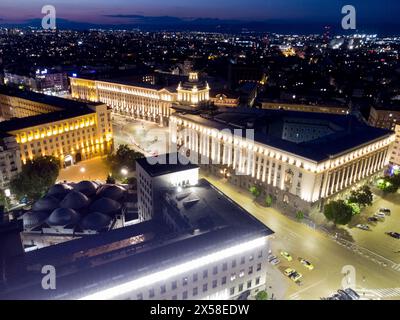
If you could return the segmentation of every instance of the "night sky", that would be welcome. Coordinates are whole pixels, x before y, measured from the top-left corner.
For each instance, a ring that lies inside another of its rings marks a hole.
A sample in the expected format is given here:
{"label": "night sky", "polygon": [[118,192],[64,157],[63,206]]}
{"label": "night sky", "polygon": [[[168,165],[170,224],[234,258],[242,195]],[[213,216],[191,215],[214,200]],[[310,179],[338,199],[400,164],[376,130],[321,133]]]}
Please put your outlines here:
{"label": "night sky", "polygon": [[156,16],[170,16],[188,18],[206,18],[235,19],[257,21],[261,20],[301,22],[323,22],[332,23],[341,18],[341,6],[351,4],[356,7],[359,20],[371,24],[380,24],[384,23],[397,24],[400,13],[400,0],[349,0],[345,1],[339,0],[51,0],[0,0],[0,21],[5,22],[21,22],[27,20],[41,18],[41,6],[51,4],[56,7],[58,17],[74,21],[115,24],[120,23],[128,23],[132,21],[132,15]]}

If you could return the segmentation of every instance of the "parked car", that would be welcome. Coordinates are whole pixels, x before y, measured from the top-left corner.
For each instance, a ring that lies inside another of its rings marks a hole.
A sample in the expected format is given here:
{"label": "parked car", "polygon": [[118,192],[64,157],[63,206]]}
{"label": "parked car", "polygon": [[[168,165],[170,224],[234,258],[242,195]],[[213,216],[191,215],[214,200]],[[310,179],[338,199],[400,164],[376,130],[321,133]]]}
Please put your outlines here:
{"label": "parked car", "polygon": [[384,233],[396,239],[400,239],[400,233],[394,232],[388,232]]}
{"label": "parked car", "polygon": [[356,227],[362,230],[369,231],[370,229],[371,228],[367,225],[363,224],[357,224]]}
{"label": "parked car", "polygon": [[359,294],[357,292],[350,288],[348,288],[344,290],[348,296],[349,295],[352,299],[353,300],[359,300],[360,298]]}
{"label": "parked car", "polygon": [[391,210],[387,208],[381,208],[380,207],[379,212],[383,213],[387,216],[391,214]]}
{"label": "parked car", "polygon": [[284,272],[286,276],[287,276],[292,280],[295,282],[296,282],[302,278],[302,274],[297,272],[296,270],[291,268],[287,268]]}
{"label": "parked car", "polygon": [[368,218],[368,222],[377,222],[380,220],[373,216]]}
{"label": "parked car", "polygon": [[381,212],[376,212],[378,213],[375,213],[374,217],[378,218],[379,219],[383,219],[387,216],[385,214]]}

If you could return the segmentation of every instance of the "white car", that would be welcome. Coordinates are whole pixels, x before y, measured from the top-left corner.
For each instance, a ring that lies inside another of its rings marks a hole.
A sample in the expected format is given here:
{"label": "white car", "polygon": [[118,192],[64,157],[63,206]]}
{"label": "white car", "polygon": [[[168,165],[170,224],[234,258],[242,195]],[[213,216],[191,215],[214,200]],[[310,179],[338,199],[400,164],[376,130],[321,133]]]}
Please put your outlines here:
{"label": "white car", "polygon": [[276,256],[272,255],[268,256],[268,262],[272,264],[272,265],[276,265],[280,263],[280,261]]}
{"label": "white car", "polygon": [[381,219],[383,219],[387,216],[385,214],[381,212],[376,212],[374,216]]}
{"label": "white car", "polygon": [[369,231],[370,229],[371,228],[367,225],[363,224],[357,224],[356,227],[362,230]]}

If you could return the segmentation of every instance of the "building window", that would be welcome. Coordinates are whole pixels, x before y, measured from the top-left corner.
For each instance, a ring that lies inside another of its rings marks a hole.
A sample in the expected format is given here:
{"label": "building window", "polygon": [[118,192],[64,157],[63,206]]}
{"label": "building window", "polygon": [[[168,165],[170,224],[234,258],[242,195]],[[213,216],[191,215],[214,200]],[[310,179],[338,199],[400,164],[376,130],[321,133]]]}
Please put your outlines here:
{"label": "building window", "polygon": [[222,276],[221,284],[224,285],[226,284],[227,278],[225,275],[223,278]]}
{"label": "building window", "polygon": [[249,270],[248,273],[250,276],[253,272],[253,266],[249,266]]}
{"label": "building window", "polygon": [[198,274],[196,273],[194,274],[193,275],[193,282],[197,282],[198,280]]}
{"label": "building window", "polygon": [[244,276],[244,270],[242,270],[244,269],[240,270],[239,276],[240,278]]}
{"label": "building window", "polygon": [[177,281],[173,281],[172,284],[172,290],[178,289],[177,288]]}
{"label": "building window", "polygon": [[218,272],[218,268],[216,265],[213,269],[213,275],[216,275]]}
{"label": "building window", "polygon": [[236,266],[236,260],[232,260],[232,268],[235,268]]}
{"label": "building window", "polygon": [[231,296],[235,294],[235,287],[231,287],[230,290],[230,294]]}
{"label": "building window", "polygon": [[186,291],[185,290],[182,294],[182,299],[185,300],[188,298],[188,292]]}
{"label": "building window", "polygon": [[252,280],[249,280],[247,283],[247,289],[251,288],[252,282]]}
{"label": "building window", "polygon": [[225,271],[227,270],[227,263],[223,263],[222,270]]}
{"label": "building window", "polygon": [[155,295],[154,289],[150,289],[149,292],[149,298],[153,298]]}
{"label": "building window", "polygon": [[258,256],[258,258],[262,258],[263,254],[263,252],[264,251],[260,250]]}
{"label": "building window", "polygon": [[232,273],[230,277],[230,281],[234,281],[236,278],[236,273]]}
{"label": "building window", "polygon": [[258,285],[260,284],[260,277],[257,277],[255,281],[255,284]]}
{"label": "building window", "polygon": [[260,271],[261,269],[261,263],[258,263],[257,266],[257,271]]}
{"label": "building window", "polygon": [[197,296],[198,292],[198,288],[196,287],[194,288],[193,289],[193,296]]}
{"label": "building window", "polygon": [[143,300],[143,295],[144,294],[141,293],[137,294],[137,300]]}
{"label": "building window", "polygon": [[241,257],[241,261],[240,264],[244,264],[245,262],[245,257],[243,257],[245,256]]}
{"label": "building window", "polygon": [[240,285],[239,283],[239,286],[238,291],[241,292],[243,291],[243,286],[244,286],[242,282]]}
{"label": "building window", "polygon": [[216,288],[217,286],[217,280],[213,280],[212,284],[212,288]]}
{"label": "building window", "polygon": [[188,278],[186,277],[182,279],[182,285],[185,286],[188,284]]}
{"label": "building window", "polygon": [[208,276],[208,270],[204,270],[203,273],[203,279],[207,278]]}
{"label": "building window", "polygon": [[160,290],[161,294],[164,294],[166,291],[166,286],[164,285],[162,285]]}
{"label": "building window", "polygon": [[208,289],[208,284],[206,283],[207,284],[203,284],[203,292],[206,292]]}

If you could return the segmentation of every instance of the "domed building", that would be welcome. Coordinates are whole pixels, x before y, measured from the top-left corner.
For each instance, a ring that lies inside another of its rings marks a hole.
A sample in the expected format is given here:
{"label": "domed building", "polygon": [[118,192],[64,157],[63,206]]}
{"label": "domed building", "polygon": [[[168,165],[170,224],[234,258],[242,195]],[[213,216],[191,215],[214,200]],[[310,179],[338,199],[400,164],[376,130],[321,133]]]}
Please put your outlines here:
{"label": "domed building", "polygon": [[111,224],[112,220],[113,219],[109,216],[99,212],[92,212],[86,216],[81,220],[80,225],[83,230],[89,230],[99,232],[103,230],[108,230]]}
{"label": "domed building", "polygon": [[70,191],[61,202],[60,205],[61,208],[70,208],[76,210],[80,210],[84,209],[89,205],[90,201],[88,197],[84,194],[80,192],[76,191]]}
{"label": "domed building", "polygon": [[116,185],[102,185],[97,191],[97,195],[100,199],[101,198],[105,197],[113,200],[118,201],[122,199],[126,192],[126,189],[120,186]]}
{"label": "domed building", "polygon": [[63,183],[61,184],[56,184],[52,186],[49,190],[47,194],[51,196],[55,197],[58,199],[63,199],[68,192],[72,190],[72,187],[67,184]]}
{"label": "domed building", "polygon": [[56,226],[60,227],[69,226],[75,225],[80,219],[80,214],[78,213],[74,210],[70,208],[59,208],[55,210],[51,213],[51,214],[46,221],[48,225],[52,226]]}
{"label": "domed building", "polygon": [[107,198],[101,198],[97,200],[90,206],[89,211],[92,212],[99,212],[110,216],[114,216],[120,213],[121,209],[121,204],[111,199]]}
{"label": "domed building", "polygon": [[34,211],[40,211],[51,212],[55,209],[59,207],[59,200],[56,198],[50,195],[48,195],[44,197],[35,202],[31,209]]}
{"label": "domed building", "polygon": [[97,190],[98,186],[97,184],[91,181],[82,181],[80,182],[74,186],[74,190],[82,193],[88,197],[91,197],[95,195]]}
{"label": "domed building", "polygon": [[24,230],[30,230],[43,224],[49,216],[51,212],[45,211],[31,211],[33,212],[28,212],[23,215],[22,217]]}

